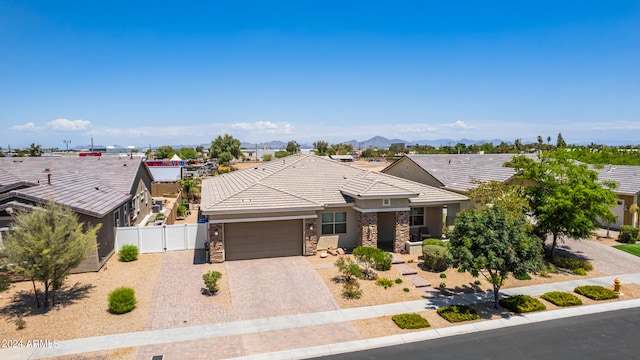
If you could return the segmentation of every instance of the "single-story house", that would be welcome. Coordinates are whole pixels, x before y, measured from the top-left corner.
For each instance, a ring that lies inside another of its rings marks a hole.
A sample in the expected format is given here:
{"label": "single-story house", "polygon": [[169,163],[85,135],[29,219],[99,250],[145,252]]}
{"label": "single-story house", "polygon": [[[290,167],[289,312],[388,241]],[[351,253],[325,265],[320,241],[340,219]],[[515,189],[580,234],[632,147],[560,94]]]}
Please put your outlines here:
{"label": "single-story house", "polygon": [[622,225],[629,225],[636,226],[638,225],[629,211],[629,207],[633,204],[638,204],[640,192],[640,166],[620,165],[608,165],[599,168],[592,166],[590,167],[599,173],[598,179],[602,181],[609,180],[615,181],[619,186],[612,191],[618,196],[618,204],[612,209],[617,218],[616,224],[610,224],[611,227],[618,228]]}
{"label": "single-story house", "polygon": [[455,216],[456,211],[469,202],[466,196],[383,173],[367,171],[318,156],[298,154],[269,162],[261,163],[253,167],[206,179],[202,183],[201,215],[208,217],[211,261],[218,261],[301,255],[312,255],[327,244],[348,249],[360,246],[371,246],[399,252],[403,251],[413,232],[418,229],[435,237],[441,236],[443,225],[443,206],[449,206],[449,216]]}
{"label": "single-story house", "polygon": [[115,227],[138,225],[152,209],[151,188],[152,176],[144,162],[138,157],[100,156],[102,157],[44,157],[0,158],[0,228],[8,230],[16,209],[30,210],[52,200],[73,210],[82,222],[93,225],[103,224],[96,238],[98,249],[75,270],[75,272],[92,271],[98,270],[114,252],[115,236]]}

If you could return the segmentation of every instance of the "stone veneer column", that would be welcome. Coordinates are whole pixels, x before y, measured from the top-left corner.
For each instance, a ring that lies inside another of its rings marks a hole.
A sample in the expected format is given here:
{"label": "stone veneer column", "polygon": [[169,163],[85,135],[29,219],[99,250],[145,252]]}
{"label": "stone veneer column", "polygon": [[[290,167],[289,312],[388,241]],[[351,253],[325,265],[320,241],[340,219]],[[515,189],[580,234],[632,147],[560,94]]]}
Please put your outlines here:
{"label": "stone veneer column", "polygon": [[359,213],[358,223],[359,229],[359,245],[361,246],[376,247],[377,249],[378,243],[377,215],[377,213],[373,212],[368,213]]}
{"label": "stone veneer column", "polygon": [[399,253],[403,253],[407,250],[405,245],[410,239],[410,211],[395,211],[395,233],[393,247],[393,251]]}
{"label": "stone veneer column", "polygon": [[318,241],[318,237],[317,233],[318,233],[317,223],[316,219],[305,219],[304,222],[305,251],[304,255],[309,256],[315,255],[317,247]]}
{"label": "stone veneer column", "polygon": [[209,223],[209,231],[210,253],[210,261],[216,263],[220,263],[224,262],[224,255],[223,228],[222,224],[216,223]]}

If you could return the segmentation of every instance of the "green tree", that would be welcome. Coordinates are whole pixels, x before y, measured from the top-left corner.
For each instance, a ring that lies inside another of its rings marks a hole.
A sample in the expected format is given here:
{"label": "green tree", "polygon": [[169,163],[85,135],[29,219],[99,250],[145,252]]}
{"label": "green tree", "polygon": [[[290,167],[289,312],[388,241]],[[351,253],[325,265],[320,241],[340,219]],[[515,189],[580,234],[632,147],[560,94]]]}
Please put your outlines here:
{"label": "green tree", "polygon": [[173,147],[165,145],[166,146],[161,146],[156,149],[155,154],[155,158],[158,159],[168,159],[172,157],[173,155],[177,153],[175,149]]}
{"label": "green tree", "polygon": [[498,309],[499,292],[504,280],[511,274],[518,276],[536,272],[540,269],[543,249],[541,240],[527,231],[526,219],[522,216],[518,217],[510,217],[500,206],[493,206],[478,210],[473,208],[467,209],[458,214],[453,232],[450,236],[448,262],[452,266],[465,271],[469,271],[475,278],[481,274],[493,285],[494,305]]}
{"label": "green tree", "polygon": [[34,143],[32,143],[28,149],[29,156],[34,157],[38,157],[42,156],[43,152],[41,145],[37,145]]}
{"label": "green tree", "polygon": [[335,155],[346,155],[353,151],[353,146],[350,144],[338,143],[340,144],[332,144],[328,150],[327,151],[328,154]]}
{"label": "green tree", "polygon": [[290,154],[295,154],[299,152],[300,152],[300,145],[295,141],[289,141],[286,147],[286,151]]}
{"label": "green tree", "polygon": [[567,151],[559,149],[554,152],[541,154],[538,161],[525,157],[515,157],[513,163],[519,178],[528,180],[529,185],[525,187],[525,193],[534,216],[536,233],[542,238],[546,238],[547,234],[551,234],[553,239],[550,251],[550,257],[554,256],[558,238],[562,235],[576,239],[584,239],[590,237],[597,228],[599,218],[612,223],[616,220],[610,208],[616,204],[617,195],[610,189],[615,189],[618,185],[612,181],[598,182],[598,172],[589,169],[587,165],[578,163],[568,157]]}
{"label": "green tree", "polygon": [[2,147],[0,147],[0,157],[4,157],[6,156],[2,149]]}
{"label": "green tree", "polygon": [[228,134],[223,135],[225,136],[219,136],[214,140],[212,142],[210,148],[210,158],[218,158],[218,163],[226,165],[233,159],[238,159],[241,157],[240,144],[241,146],[240,140],[236,139],[232,136]]}
{"label": "green tree", "polygon": [[195,149],[198,154],[202,154],[204,151],[204,146],[200,145],[197,145]]}
{"label": "green tree", "polygon": [[36,209],[30,212],[18,211],[11,224],[12,231],[5,238],[3,251],[10,270],[32,280],[37,306],[40,307],[39,297],[35,284],[36,280],[44,285],[44,309],[49,307],[49,290],[51,289],[51,304],[55,306],[55,290],[60,287],[68,275],[71,269],[79,265],[97,245],[95,239],[100,225],[93,227],[79,222],[78,216],[70,209],[51,202],[40,209]]}
{"label": "green tree", "polygon": [[529,204],[523,193],[524,189],[520,186],[507,184],[497,181],[482,182],[474,179],[472,183],[477,186],[469,191],[468,196],[475,202],[484,206],[498,206],[504,210],[510,217],[520,217],[526,214],[529,209]]}
{"label": "green tree", "polygon": [[184,147],[179,150],[178,155],[183,159],[195,159],[197,158],[197,154],[195,150],[195,149],[188,147]]}
{"label": "green tree", "polygon": [[284,150],[279,150],[281,151],[276,151],[274,155],[276,159],[277,158],[281,158],[289,156],[291,154],[288,151]]}
{"label": "green tree", "polygon": [[566,147],[566,143],[564,139],[563,138],[561,133],[558,133],[556,147],[561,148],[562,148]]}
{"label": "green tree", "polygon": [[316,150],[315,153],[315,155],[322,156],[327,156],[328,144],[326,141],[319,140],[315,142],[314,141],[313,145]]}

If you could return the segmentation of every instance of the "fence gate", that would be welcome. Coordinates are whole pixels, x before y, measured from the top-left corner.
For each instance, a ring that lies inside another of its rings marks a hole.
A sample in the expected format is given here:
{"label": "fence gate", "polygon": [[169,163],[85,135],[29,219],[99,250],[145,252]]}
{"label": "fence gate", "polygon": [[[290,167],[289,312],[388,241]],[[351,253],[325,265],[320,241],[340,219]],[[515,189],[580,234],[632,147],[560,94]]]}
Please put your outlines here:
{"label": "fence gate", "polygon": [[137,246],[141,253],[153,253],[178,250],[205,249],[205,244],[208,240],[208,223],[201,224],[186,224],[174,225],[152,226],[128,227],[120,227],[116,229],[116,234],[115,249],[117,253],[123,245],[129,244]]}

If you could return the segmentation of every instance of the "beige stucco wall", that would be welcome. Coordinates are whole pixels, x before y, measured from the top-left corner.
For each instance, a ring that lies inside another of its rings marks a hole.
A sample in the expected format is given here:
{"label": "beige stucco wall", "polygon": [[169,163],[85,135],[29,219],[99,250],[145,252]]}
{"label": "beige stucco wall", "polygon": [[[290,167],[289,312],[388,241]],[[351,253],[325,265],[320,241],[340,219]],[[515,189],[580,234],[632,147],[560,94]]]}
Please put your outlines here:
{"label": "beige stucco wall", "polygon": [[360,199],[356,199],[355,202],[356,207],[363,209],[379,209],[380,212],[389,211],[393,210],[383,210],[386,208],[390,209],[405,208],[409,208],[409,202],[407,198],[401,199],[390,199],[390,206],[383,206],[383,199],[368,199],[364,200]]}
{"label": "beige stucco wall", "polygon": [[347,234],[337,234],[339,237],[338,243],[338,247],[345,248],[353,248],[358,246],[358,218],[359,212],[355,210],[351,207],[340,207],[332,208],[334,207],[324,210],[317,213],[318,217],[317,221],[318,231],[318,235],[322,237],[321,228],[322,213],[341,212],[346,212],[347,218]]}
{"label": "beige stucco wall", "polygon": [[424,184],[436,187],[442,186],[442,184],[437,180],[412,161],[407,158],[402,158],[395,163],[390,167],[384,170],[383,172],[392,175]]}

